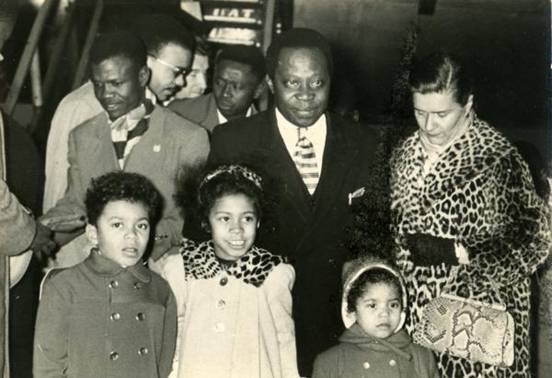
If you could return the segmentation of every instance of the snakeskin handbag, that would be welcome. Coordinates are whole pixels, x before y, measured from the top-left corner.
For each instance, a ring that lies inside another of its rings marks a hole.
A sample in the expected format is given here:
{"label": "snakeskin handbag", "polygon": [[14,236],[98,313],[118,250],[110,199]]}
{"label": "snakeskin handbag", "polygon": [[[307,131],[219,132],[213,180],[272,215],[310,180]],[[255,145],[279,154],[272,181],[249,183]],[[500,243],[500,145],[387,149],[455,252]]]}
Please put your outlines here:
{"label": "snakeskin handbag", "polygon": [[431,301],[423,308],[420,322],[416,325],[413,335],[413,339],[415,343],[435,351],[445,353],[472,361],[480,362],[500,367],[508,367],[513,364],[514,354],[514,323],[512,315],[507,312],[504,305],[494,305],[461,297],[447,293],[443,293]]}

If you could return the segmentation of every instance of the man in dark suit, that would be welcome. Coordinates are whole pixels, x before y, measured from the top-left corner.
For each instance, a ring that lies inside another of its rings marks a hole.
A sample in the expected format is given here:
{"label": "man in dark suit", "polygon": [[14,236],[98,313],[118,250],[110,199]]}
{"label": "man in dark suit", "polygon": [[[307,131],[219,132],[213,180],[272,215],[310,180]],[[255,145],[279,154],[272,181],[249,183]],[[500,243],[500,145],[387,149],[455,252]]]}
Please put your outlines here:
{"label": "man in dark suit", "polygon": [[254,102],[262,93],[265,88],[264,82],[265,72],[264,58],[260,50],[254,46],[226,46],[216,55],[213,82],[213,92],[191,99],[176,100],[169,104],[169,108],[178,114],[191,121],[198,124],[211,132],[216,126],[233,119],[250,116],[257,113]]}
{"label": "man in dark suit", "polygon": [[348,253],[343,245],[344,230],[351,222],[350,202],[370,171],[371,154],[374,139],[357,125],[349,123],[326,111],[327,107],[333,63],[329,45],[322,35],[310,29],[292,29],[275,38],[267,53],[267,70],[270,86],[274,93],[275,107],[248,118],[236,120],[214,130],[209,158],[209,165],[240,162],[250,165],[264,175],[265,191],[274,198],[274,205],[269,211],[273,217],[272,222],[263,226],[257,240],[259,245],[289,258],[296,270],[296,281],[294,289],[293,317],[295,321],[299,368],[302,375],[310,375],[313,361],[316,355],[336,342],[343,328],[339,314],[341,270]]}

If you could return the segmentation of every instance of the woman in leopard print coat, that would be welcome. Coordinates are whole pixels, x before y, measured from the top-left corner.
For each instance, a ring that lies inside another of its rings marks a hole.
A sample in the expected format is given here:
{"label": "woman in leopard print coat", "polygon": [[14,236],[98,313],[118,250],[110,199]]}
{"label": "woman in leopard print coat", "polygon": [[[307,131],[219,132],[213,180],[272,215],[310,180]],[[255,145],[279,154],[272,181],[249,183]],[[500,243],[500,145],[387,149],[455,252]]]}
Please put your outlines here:
{"label": "woman in leopard print coat", "polygon": [[410,302],[407,328],[411,333],[421,317],[423,307],[444,290],[460,296],[488,302],[505,304],[515,321],[514,362],[510,368],[501,368],[440,353],[438,357],[439,369],[444,377],[530,377],[530,347],[529,327],[530,299],[530,276],[547,257],[551,239],[546,207],[536,194],[527,166],[515,148],[499,132],[477,117],[472,108],[473,99],[471,83],[459,62],[449,55],[437,53],[420,62],[412,71],[410,80],[415,115],[419,129],[396,148],[391,161],[391,203],[393,227],[398,248],[397,261],[407,281]]}

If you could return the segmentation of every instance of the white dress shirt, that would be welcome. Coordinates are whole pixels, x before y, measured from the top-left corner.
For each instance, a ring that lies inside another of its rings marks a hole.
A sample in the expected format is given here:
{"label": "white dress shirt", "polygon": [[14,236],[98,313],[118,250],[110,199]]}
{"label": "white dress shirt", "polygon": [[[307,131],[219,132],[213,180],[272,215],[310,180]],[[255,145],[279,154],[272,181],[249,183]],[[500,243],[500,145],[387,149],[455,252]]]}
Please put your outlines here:
{"label": "white dress shirt", "polygon": [[[313,144],[318,171],[321,176],[324,151],[327,132],[327,121],[324,113],[313,125],[303,128],[305,137]],[[278,129],[290,156],[293,157],[298,139],[298,127],[286,119],[276,107],[276,120]]]}
{"label": "white dress shirt", "polygon": [[[221,124],[228,122],[228,119],[220,112],[218,108],[217,109],[217,117],[220,125]],[[247,111],[245,117],[250,117],[252,113],[253,109],[252,106],[250,106]]]}

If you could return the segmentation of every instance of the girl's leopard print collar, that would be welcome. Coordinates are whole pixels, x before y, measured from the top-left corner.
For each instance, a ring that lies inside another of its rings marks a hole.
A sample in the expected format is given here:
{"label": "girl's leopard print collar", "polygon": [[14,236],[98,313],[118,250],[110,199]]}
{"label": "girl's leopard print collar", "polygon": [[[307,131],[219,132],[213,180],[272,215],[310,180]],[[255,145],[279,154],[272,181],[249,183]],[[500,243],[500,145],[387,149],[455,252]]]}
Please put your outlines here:
{"label": "girl's leopard print collar", "polygon": [[212,241],[203,242],[198,244],[188,239],[182,239],[180,251],[183,258],[185,275],[186,279],[207,279],[212,278],[224,271],[247,284],[250,284],[256,287],[260,287],[273,269],[279,264],[285,262],[284,258],[273,254],[266,250],[253,246],[250,251],[225,269],[216,257]]}

